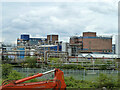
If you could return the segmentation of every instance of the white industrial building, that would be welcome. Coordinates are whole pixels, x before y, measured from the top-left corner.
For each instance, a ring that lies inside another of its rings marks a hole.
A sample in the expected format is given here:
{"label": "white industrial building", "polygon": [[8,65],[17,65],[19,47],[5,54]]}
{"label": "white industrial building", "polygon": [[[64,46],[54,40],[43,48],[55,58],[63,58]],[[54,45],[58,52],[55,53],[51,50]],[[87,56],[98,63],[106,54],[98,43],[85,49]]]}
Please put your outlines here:
{"label": "white industrial building", "polygon": [[108,58],[113,59],[114,58],[118,58],[117,54],[88,54],[84,53],[86,54],[79,54],[78,57],[89,58]]}
{"label": "white industrial building", "polygon": [[72,54],[72,50],[69,44],[70,43],[64,42],[62,44],[62,51],[64,52],[68,52],[69,56],[73,55]]}
{"label": "white industrial building", "polygon": [[120,35],[116,35],[116,43],[115,41],[116,49],[116,53],[118,56],[119,59],[120,57]]}

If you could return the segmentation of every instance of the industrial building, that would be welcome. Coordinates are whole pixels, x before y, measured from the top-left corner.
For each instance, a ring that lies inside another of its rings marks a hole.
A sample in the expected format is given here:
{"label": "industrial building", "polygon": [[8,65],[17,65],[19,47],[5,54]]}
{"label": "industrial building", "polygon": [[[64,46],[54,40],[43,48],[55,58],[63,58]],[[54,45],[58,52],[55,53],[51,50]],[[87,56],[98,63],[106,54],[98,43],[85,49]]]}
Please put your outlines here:
{"label": "industrial building", "polygon": [[52,35],[54,34],[50,35],[47,35],[47,38],[30,38],[30,35],[28,34],[22,34],[19,40],[19,37],[17,40],[17,46],[29,46],[42,45],[54,45],[59,44],[58,39],[58,35]]}
{"label": "industrial building", "polygon": [[31,38],[29,34],[21,34],[20,38],[17,39],[17,50],[19,50],[19,52],[17,52],[19,60],[20,59],[24,59],[24,56],[29,55],[27,56],[31,55],[29,56],[39,54],[44,55],[44,52],[47,51],[61,51],[62,46],[60,45],[63,43],[58,41],[59,38],[58,37],[60,36],[52,34],[51,35],[47,35],[47,38]]}
{"label": "industrial building", "polygon": [[111,36],[107,37],[99,36],[96,35],[96,32],[83,32],[83,36],[74,36],[70,37],[70,43],[66,44],[63,45],[63,49],[61,50],[65,51],[69,51],[69,56],[78,56],[79,53],[93,53],[104,54],[108,54],[112,53],[112,38]]}
{"label": "industrial building", "polygon": [[40,45],[47,44],[47,38],[29,38],[31,37],[27,34],[22,34],[20,40],[18,37],[17,42],[17,46],[29,46]]}
{"label": "industrial building", "polygon": [[69,56],[79,56],[77,55],[85,53],[102,54],[110,54],[115,53],[115,45],[112,45],[112,38],[111,36],[107,37],[99,36],[96,35],[96,32],[83,32],[83,36],[74,36],[70,37],[70,42],[68,43],[59,42],[59,37],[58,35],[50,34],[52,35],[47,35],[47,37],[45,38],[31,38],[29,34],[22,34],[17,40],[17,45],[16,50],[17,50],[16,54],[18,59],[24,59],[25,56],[38,55],[42,54],[43,56],[45,51],[54,51],[58,52],[56,51],[63,52],[68,52]]}

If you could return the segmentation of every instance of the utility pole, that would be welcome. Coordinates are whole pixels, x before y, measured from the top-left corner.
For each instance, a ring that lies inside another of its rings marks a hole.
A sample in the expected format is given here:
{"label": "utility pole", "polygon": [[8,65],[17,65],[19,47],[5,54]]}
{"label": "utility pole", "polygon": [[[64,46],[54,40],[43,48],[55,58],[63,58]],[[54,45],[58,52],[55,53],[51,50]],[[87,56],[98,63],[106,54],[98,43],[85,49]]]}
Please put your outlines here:
{"label": "utility pole", "polygon": [[[44,45],[44,63],[46,60],[46,56],[45,47]],[[45,46],[45,41],[44,40],[44,44]]]}

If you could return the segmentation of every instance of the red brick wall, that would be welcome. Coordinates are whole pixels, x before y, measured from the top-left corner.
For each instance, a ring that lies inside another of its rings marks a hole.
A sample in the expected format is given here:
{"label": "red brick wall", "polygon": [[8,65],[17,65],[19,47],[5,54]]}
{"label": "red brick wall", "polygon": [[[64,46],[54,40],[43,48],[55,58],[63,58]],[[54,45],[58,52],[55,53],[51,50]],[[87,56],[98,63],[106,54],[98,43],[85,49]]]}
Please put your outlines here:
{"label": "red brick wall", "polygon": [[94,49],[99,49],[97,50],[104,49],[108,49],[112,50],[112,39],[105,39],[91,38],[84,38],[83,41],[83,48]]}
{"label": "red brick wall", "polygon": [[[58,41],[58,35],[52,35],[52,42]],[[51,35],[47,35],[47,40],[50,40]]]}

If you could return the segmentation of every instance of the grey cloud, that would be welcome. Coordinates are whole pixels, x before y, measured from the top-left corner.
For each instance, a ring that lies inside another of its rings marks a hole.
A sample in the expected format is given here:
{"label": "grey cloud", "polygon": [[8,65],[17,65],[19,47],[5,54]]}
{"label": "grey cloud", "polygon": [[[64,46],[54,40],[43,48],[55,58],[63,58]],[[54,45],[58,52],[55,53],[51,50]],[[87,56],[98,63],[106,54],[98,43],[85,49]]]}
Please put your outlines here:
{"label": "grey cloud", "polygon": [[108,3],[95,3],[91,5],[94,5],[89,8],[89,9],[93,11],[101,14],[105,14],[106,16],[106,14],[113,15],[117,15],[117,7],[114,6],[116,5],[111,5]]}
{"label": "grey cloud", "polygon": [[[58,33],[60,36],[61,40],[65,40],[69,38],[69,36],[74,35],[75,35],[75,33],[81,34],[84,31],[93,30],[97,32],[101,32],[102,29],[103,31],[104,29],[105,33],[110,32],[112,33],[115,28],[116,31],[116,20],[117,20],[114,14],[115,11],[116,13],[116,8],[112,9],[109,7],[111,6],[103,3],[101,6],[101,3],[99,4],[94,5],[94,3],[87,3],[84,5],[85,4],[76,5],[78,6],[72,5],[71,6],[69,5],[59,6],[42,6],[40,7],[32,8],[26,12],[23,13],[17,16],[10,21],[12,23],[7,24],[3,23],[5,24],[3,30],[4,30],[3,33],[5,37],[11,36],[5,33],[8,31],[14,34],[17,33],[16,35],[11,37],[11,38],[15,40],[21,33],[28,33],[35,36],[35,34],[40,36],[44,36],[50,33]],[[115,22],[114,24],[111,22]],[[110,14],[110,16],[107,15]],[[103,9],[106,8],[108,9]],[[102,12],[102,16],[101,14]],[[108,20],[110,21],[107,21]]]}

